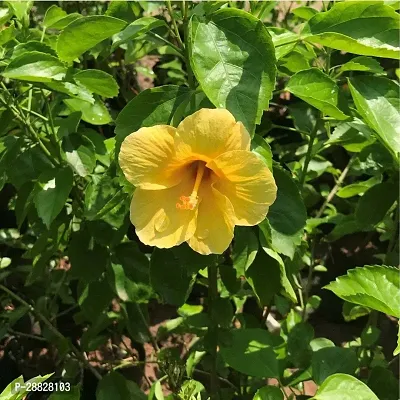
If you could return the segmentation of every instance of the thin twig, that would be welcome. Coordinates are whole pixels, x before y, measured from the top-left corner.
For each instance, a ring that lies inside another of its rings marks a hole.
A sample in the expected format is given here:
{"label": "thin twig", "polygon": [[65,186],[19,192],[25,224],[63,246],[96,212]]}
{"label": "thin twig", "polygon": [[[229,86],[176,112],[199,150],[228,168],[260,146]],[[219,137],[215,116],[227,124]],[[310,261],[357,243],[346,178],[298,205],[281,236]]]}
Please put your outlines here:
{"label": "thin twig", "polygon": [[[228,380],[222,377],[218,376],[218,380],[228,385],[237,392],[239,392],[239,389],[232,383]],[[199,374],[200,374],[208,376],[212,375],[209,372],[198,369],[195,368],[194,371],[195,372]]]}
{"label": "thin twig", "polygon": [[180,36],[179,30],[174,16],[170,0],[167,0],[166,3],[167,7],[171,20],[174,29],[174,33],[179,44],[183,49],[184,47],[184,45]]}
{"label": "thin twig", "polygon": [[354,160],[354,158],[351,158],[347,165],[339,177],[335,185],[330,192],[327,197],[325,201],[316,215],[316,218],[320,218],[327,206],[331,201],[332,200],[342,184],[347,175]]}

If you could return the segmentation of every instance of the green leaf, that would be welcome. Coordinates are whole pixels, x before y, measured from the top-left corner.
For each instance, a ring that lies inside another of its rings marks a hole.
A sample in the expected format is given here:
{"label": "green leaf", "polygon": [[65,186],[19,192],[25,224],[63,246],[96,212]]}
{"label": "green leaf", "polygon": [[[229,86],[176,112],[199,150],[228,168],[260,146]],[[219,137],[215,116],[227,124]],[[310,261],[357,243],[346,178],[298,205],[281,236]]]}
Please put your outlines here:
{"label": "green leaf", "polygon": [[150,281],[154,290],[160,294],[166,303],[180,306],[185,303],[191,290],[194,280],[192,276],[188,272],[186,267],[176,258],[171,250],[160,250],[156,248],[151,256],[150,269]]}
{"label": "green leaf", "polygon": [[270,35],[262,22],[244,11],[231,8],[225,8],[211,14],[206,23],[194,16],[190,23],[189,30],[189,51],[193,71],[203,90],[212,103],[217,107],[228,109],[238,121],[242,122],[252,136],[256,125],[260,123],[263,111],[267,109],[275,83],[276,66],[274,46]]}
{"label": "green leaf", "polygon": [[307,20],[311,19],[314,15],[318,13],[319,12],[315,9],[311,7],[306,6],[302,6],[295,8],[291,13],[303,19]]}
{"label": "green leaf", "polygon": [[261,306],[270,306],[275,294],[277,294],[282,290],[281,277],[281,271],[278,262],[270,257],[264,252],[259,252],[255,258],[254,262],[246,269],[244,274],[247,281],[253,290]]}
{"label": "green leaf", "polygon": [[267,141],[262,137],[258,135],[255,135],[252,140],[251,143],[251,151],[253,151],[261,160],[265,162],[265,163],[272,172],[272,153],[271,148]]}
{"label": "green leaf", "polygon": [[[70,97],[74,99],[79,99],[85,102],[88,102],[93,105],[95,101],[91,92],[81,85],[77,85],[73,83],[65,81],[60,82],[58,81],[49,82],[45,83],[45,84],[50,90],[66,94]],[[65,98],[65,96],[62,97]]]}
{"label": "green leaf", "polygon": [[361,306],[346,301],[343,303],[342,314],[343,316],[345,321],[348,322],[369,314],[371,310],[369,308]]}
{"label": "green leaf", "polygon": [[393,353],[393,356],[395,356],[399,354],[400,352],[400,323],[399,326],[397,338],[397,344],[396,348]]}
{"label": "green leaf", "polygon": [[309,20],[302,32],[302,37],[311,42],[321,44],[328,47],[356,54],[399,59],[400,50],[399,41],[399,15],[390,7],[378,2],[365,1],[336,3],[329,11],[317,14]]}
{"label": "green leaf", "polygon": [[162,26],[166,26],[165,21],[152,17],[143,17],[136,20],[130,24],[123,30],[117,34],[113,36],[112,50],[124,43],[128,41],[136,38],[155,28]]}
{"label": "green leaf", "polygon": [[112,119],[106,107],[102,101],[96,98],[94,104],[91,104],[90,102],[79,99],[65,99],[64,102],[67,106],[72,112],[82,111],[82,120],[89,123],[93,125],[105,125],[111,122]]}
{"label": "green leaf", "polygon": [[112,17],[101,15],[95,16],[88,16],[80,18],[70,23],[61,33],[58,39],[57,46],[57,51],[61,60],[70,62],[85,52],[104,40],[121,31],[126,25],[125,21]]}
{"label": "green leaf", "polygon": [[320,349],[313,353],[312,358],[312,372],[314,380],[317,384],[321,385],[323,381],[330,376],[336,373],[354,374],[358,366],[358,359],[356,353],[351,349],[336,347],[326,347]]}
{"label": "green leaf", "polygon": [[367,382],[369,388],[373,390],[380,400],[398,400],[398,381],[393,374],[393,372],[387,369],[380,366],[376,366],[372,368],[372,369]]}
{"label": "green leaf", "polygon": [[349,80],[349,85],[353,99],[358,111],[370,127],[375,130],[379,139],[383,144],[391,153],[397,162],[400,162],[400,90],[398,84],[386,78],[382,77],[359,76]]}
{"label": "green leaf", "polygon": [[70,13],[72,14],[68,14],[64,17],[52,22],[53,23],[46,28],[48,28],[60,30],[66,29],[65,28],[74,21],[83,17],[81,14],[77,13]]}
{"label": "green leaf", "polygon": [[8,65],[2,74],[4,77],[26,81],[35,82],[51,82],[54,80],[58,81],[64,78],[67,70],[63,63],[57,58],[49,54],[33,51],[32,52],[26,53],[12,60]]}
{"label": "green leaf", "polygon": [[27,41],[29,42],[19,44],[14,47],[12,55],[12,59],[14,59],[29,52],[35,52],[46,53],[56,57],[57,56],[55,51],[48,45],[44,43],[37,41]]}
{"label": "green leaf", "polygon": [[10,9],[17,18],[19,21],[27,20],[29,24],[29,19],[28,15],[33,5],[33,1],[8,1],[6,2]]}
{"label": "green leaf", "polygon": [[18,31],[15,27],[13,23],[12,25],[9,26],[0,31],[0,46],[2,46],[12,40],[16,35]]}
{"label": "green leaf", "polygon": [[302,70],[310,69],[310,61],[305,58],[303,54],[297,51],[292,51],[286,55],[279,60],[278,68],[280,72],[285,73],[283,74],[291,75]]}
{"label": "green leaf", "polygon": [[306,223],[307,215],[306,209],[296,184],[287,172],[279,168],[274,168],[273,172],[276,183],[278,189],[277,194],[277,198],[270,208],[268,214],[268,219],[271,227],[282,234],[291,236],[303,229]]}
{"label": "green leaf", "polygon": [[353,71],[363,71],[375,73],[384,73],[384,70],[379,63],[379,62],[372,58],[364,56],[355,57],[340,67],[340,72]]}
{"label": "green leaf", "polygon": [[128,294],[125,288],[125,281],[126,279],[124,271],[122,265],[116,264],[111,264],[111,269],[109,270],[110,272],[108,276],[109,277],[108,281],[109,281],[112,288],[122,301],[126,302],[129,298]]}
{"label": "green leaf", "polygon": [[353,121],[347,122],[342,122],[337,125],[334,130],[330,138],[326,141],[324,146],[327,147],[334,144],[341,145],[349,152],[360,152],[366,147],[375,142],[376,139],[374,135],[372,130],[359,119],[354,119]]}
{"label": "green leaf", "polygon": [[367,307],[371,308],[396,317],[400,318],[400,291],[398,290],[400,281],[399,269],[392,267],[375,265],[371,266],[359,267],[348,271],[346,275],[336,278],[336,281],[332,282],[323,288],[333,291],[336,295],[344,300]]}
{"label": "green leaf", "polygon": [[109,252],[107,248],[96,243],[93,239],[87,229],[72,233],[68,249],[68,254],[71,264],[71,276],[82,280],[87,283],[95,281],[103,274],[109,261]]}
{"label": "green leaf", "polygon": [[131,338],[136,341],[143,344],[150,341],[148,326],[149,326],[149,318],[146,304],[139,304],[135,302],[131,303],[122,304],[122,309],[125,319],[126,327]]}
{"label": "green leaf", "polygon": [[9,9],[10,8],[1,8],[0,11],[0,26],[2,26],[11,19],[12,15],[12,14]]}
{"label": "green leaf", "polygon": [[[119,114],[116,120],[116,127],[115,132],[117,136],[117,146],[120,146],[125,137],[143,127],[147,127],[162,124],[175,125],[180,121],[179,117],[175,122],[174,114],[179,114],[179,110],[182,105],[186,106],[190,98],[191,92],[188,88],[171,85],[167,85],[145,90],[129,102],[122,110]],[[117,147],[116,152],[120,150]]]}
{"label": "green leaf", "polygon": [[271,35],[275,50],[276,59],[279,60],[294,49],[296,47],[297,43],[300,39],[299,34],[295,33],[283,28],[273,27],[268,27],[268,31]]}
{"label": "green leaf", "polygon": [[105,15],[106,15],[122,19],[128,22],[131,22],[136,19],[135,13],[135,9],[140,9],[139,3],[134,3],[126,1],[112,0],[108,5]]}
{"label": "green leaf", "polygon": [[128,382],[123,375],[119,374],[118,372],[112,371],[102,378],[98,385],[96,392],[96,400],[111,400],[109,399],[118,400],[126,400],[131,398],[129,389]]}
{"label": "green leaf", "polygon": [[323,383],[318,390],[315,396],[310,400],[338,400],[336,399],[345,400],[379,400],[378,398],[365,384],[354,377],[346,374],[339,373],[329,376]]}
{"label": "green leaf", "polygon": [[313,327],[309,324],[304,322],[300,322],[293,327],[288,334],[287,343],[287,347],[288,357],[290,361],[297,368],[307,368],[310,364],[313,353],[310,343],[314,337],[314,331]]}
{"label": "green leaf", "polygon": [[205,268],[211,265],[215,265],[218,256],[214,254],[208,255],[202,255],[196,252],[189,247],[187,243],[184,243],[179,246],[172,248],[172,251],[177,258],[178,258],[181,265],[186,268],[188,274],[192,274],[196,273],[200,270]]}
{"label": "green leaf", "polygon": [[64,207],[70,192],[73,186],[73,174],[71,168],[66,168],[49,170],[42,173],[36,185],[34,201],[39,216],[48,228],[49,228],[51,224]]}
{"label": "green leaf", "polygon": [[112,300],[115,296],[111,289],[109,284],[106,278],[102,277],[99,281],[93,281],[87,284],[82,282],[79,287],[78,300],[78,304],[79,304],[85,317],[91,321],[94,322],[98,317],[110,304]]}
{"label": "green leaf", "polygon": [[67,391],[52,392],[48,400],[80,400],[81,396],[81,390],[80,386],[73,386],[75,387],[71,387],[71,389]]}
{"label": "green leaf", "polygon": [[[256,294],[260,302],[264,305],[269,305],[273,296],[280,290],[282,294],[293,302],[297,302],[296,295],[289,280],[287,278],[285,266],[280,256],[273,250],[267,247],[263,246],[264,253],[260,252],[253,263],[245,272],[246,278]],[[267,286],[269,289],[265,290]]]}
{"label": "green leaf", "polygon": [[287,256],[291,259],[293,259],[295,252],[297,246],[301,244],[302,229],[297,232],[293,234],[286,234],[278,231],[272,227],[267,219],[258,225],[260,229],[259,237],[262,247],[270,247],[278,253],[283,254]]}
{"label": "green leaf", "polygon": [[[144,279],[142,278],[143,272],[133,270],[131,265],[127,265],[123,266],[119,264],[112,263],[110,267],[107,270],[107,279],[113,290],[120,298],[123,302],[136,302],[136,303],[148,301],[153,293],[148,283],[148,275],[147,273]],[[144,282],[140,280],[147,280],[147,282]]]}
{"label": "green leaf", "polygon": [[71,135],[64,137],[62,143],[62,148],[65,153],[66,159],[78,175],[84,177],[92,172],[96,164],[94,149],[92,142],[83,136],[76,134],[71,134]]}
{"label": "green leaf", "polygon": [[257,237],[252,229],[247,227],[243,227],[237,226],[235,230],[232,253],[232,257],[233,265],[236,271],[238,277],[244,276],[245,272],[253,262],[256,256],[258,251],[259,245]]}
{"label": "green leaf", "polygon": [[271,378],[279,376],[279,367],[277,357],[274,351],[274,347],[280,345],[281,339],[265,330],[259,329],[238,329],[231,332],[229,343],[221,343],[220,350],[222,357],[227,364],[234,369],[245,374],[261,378]]}
{"label": "green leaf", "polygon": [[284,399],[283,394],[279,388],[275,386],[264,386],[258,390],[253,398],[253,400],[282,400]]}
{"label": "green leaf", "polygon": [[149,285],[149,267],[150,265],[149,260],[145,254],[140,251],[138,246],[136,242],[128,241],[118,245],[115,249],[115,253],[116,261],[124,267],[124,270],[127,277],[136,282],[141,282]]}
{"label": "green leaf", "polygon": [[82,114],[79,110],[76,112],[71,113],[65,118],[56,118],[54,122],[55,127],[58,128],[57,131],[57,135],[59,139],[63,139],[62,138],[71,134],[77,133]]}
{"label": "green leaf", "polygon": [[56,5],[51,5],[46,11],[43,21],[43,26],[46,28],[50,27],[54,24],[61,19],[66,17],[68,13]]}
{"label": "green leaf", "polygon": [[393,204],[398,198],[398,184],[388,181],[374,185],[365,192],[365,193],[359,200],[355,212],[356,221],[360,226],[364,227],[377,224],[383,219]]}
{"label": "green leaf", "polygon": [[339,89],[336,82],[318,68],[312,68],[298,72],[292,76],[287,84],[286,89],[296,96],[328,115],[340,120],[343,120],[349,118],[338,107],[339,93]]}
{"label": "green leaf", "polygon": [[99,180],[94,181],[88,185],[85,195],[85,215],[88,220],[93,220],[98,219],[119,205],[125,196],[121,191],[120,188],[115,179],[112,179],[108,174],[104,174]]}
{"label": "green leaf", "polygon": [[6,171],[11,183],[18,188],[26,182],[36,180],[42,172],[50,168],[53,168],[53,166],[41,150],[38,145],[35,145],[22,152],[15,153],[13,158],[5,157],[8,162],[7,169]]}
{"label": "green leaf", "polygon": [[87,69],[76,73],[73,77],[74,81],[79,84],[85,87],[90,91],[104,97],[109,98],[114,97],[118,95],[119,89],[118,85],[113,76],[105,72],[100,70],[91,69]]}

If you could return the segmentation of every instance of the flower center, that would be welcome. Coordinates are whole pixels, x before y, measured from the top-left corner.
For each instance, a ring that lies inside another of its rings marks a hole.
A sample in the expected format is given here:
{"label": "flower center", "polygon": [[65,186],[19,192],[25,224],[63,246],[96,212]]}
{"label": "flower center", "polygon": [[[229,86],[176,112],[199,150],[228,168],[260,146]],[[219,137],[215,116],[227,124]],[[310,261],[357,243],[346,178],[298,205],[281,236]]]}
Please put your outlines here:
{"label": "flower center", "polygon": [[197,168],[196,178],[192,192],[189,196],[180,196],[179,199],[182,203],[176,203],[176,208],[184,210],[193,210],[197,205],[199,200],[198,196],[198,192],[205,170],[205,162],[199,162]]}

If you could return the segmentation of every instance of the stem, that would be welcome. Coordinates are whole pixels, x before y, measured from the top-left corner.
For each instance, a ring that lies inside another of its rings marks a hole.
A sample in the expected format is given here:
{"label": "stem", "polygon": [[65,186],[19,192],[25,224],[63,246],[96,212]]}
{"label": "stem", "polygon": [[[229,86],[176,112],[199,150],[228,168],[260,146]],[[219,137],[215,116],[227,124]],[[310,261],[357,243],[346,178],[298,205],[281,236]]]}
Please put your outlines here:
{"label": "stem", "polygon": [[[232,383],[228,380],[222,377],[218,377],[219,381],[220,381],[226,384],[236,391],[237,392],[240,390]],[[198,369],[195,368],[194,371],[195,373],[204,375],[208,376],[212,375],[209,372]]]}
{"label": "stem", "polygon": [[304,131],[296,129],[296,128],[284,126],[280,125],[272,124],[271,129],[280,129],[295,132],[300,133],[305,135],[309,135],[309,132]]}
{"label": "stem", "polygon": [[299,181],[302,188],[304,186],[305,180],[307,173],[308,167],[311,160],[312,156],[313,145],[318,131],[318,120],[317,120],[313,129],[310,134],[310,138],[306,155],[303,168],[300,177]]}
{"label": "stem", "polygon": [[167,45],[173,48],[174,50],[178,52],[180,57],[184,59],[185,58],[183,53],[181,49],[163,37],[151,31],[149,31],[148,34],[162,41]]}
{"label": "stem", "polygon": [[[189,31],[188,8],[188,1],[184,1],[183,8],[184,11],[183,16],[183,20],[184,24],[185,34],[184,38],[186,43],[185,46],[185,56],[186,66],[188,77],[188,83],[190,88],[194,91],[196,90],[195,85],[195,81],[193,71],[190,62],[189,46],[187,44],[189,36]],[[190,110],[192,113],[196,111],[196,98],[194,92],[190,98]]]}
{"label": "stem", "polygon": [[6,287],[0,283],[0,289],[7,293],[11,297],[26,307],[40,320],[41,320],[54,335],[63,341],[67,342],[72,351],[79,360],[90,369],[93,374],[97,379],[101,380],[103,378],[99,373],[89,362],[86,358],[84,354],[82,353],[59,332],[45,316],[39,312],[31,305],[19,296]]}
{"label": "stem", "polygon": [[307,304],[309,299],[309,294],[311,287],[312,275],[314,267],[314,259],[315,243],[313,240],[311,244],[311,249],[310,264],[309,266],[307,280],[304,292],[304,300],[302,314],[302,320],[304,321],[306,317],[307,312],[306,311]]}
{"label": "stem", "polygon": [[[40,138],[39,135],[32,126],[29,120],[25,116],[22,112],[22,110],[13,105],[10,105],[6,102],[0,97],[0,101],[12,112],[14,116],[23,126],[27,132],[31,135],[32,140],[36,142],[45,154],[49,160],[56,167],[58,163],[51,154],[47,147],[43,143]],[[0,84],[2,88],[6,91],[8,95],[12,98],[12,97],[7,88],[2,81]]]}
{"label": "stem", "polygon": [[215,316],[214,306],[218,298],[218,269],[217,265],[212,265],[208,267],[208,281],[209,285],[208,292],[208,311],[210,319],[210,325],[208,331],[210,341],[211,345],[210,353],[212,358],[212,362],[210,378],[210,396],[211,400],[215,400],[218,399],[218,394],[219,388],[217,370],[217,358],[218,336],[218,322]]}
{"label": "stem", "polygon": [[339,189],[347,175],[354,160],[354,156],[353,158],[351,158],[347,165],[338,179],[335,186],[332,189],[328,195],[325,201],[318,212],[317,211],[316,218],[320,218],[324,211],[327,206],[331,201],[332,200]]}
{"label": "stem", "polygon": [[[329,75],[331,64],[331,54],[332,52],[330,48],[328,48],[326,52],[325,68],[325,72],[328,76]],[[328,120],[325,124],[325,128],[327,133],[328,138],[330,138],[331,134],[331,126],[329,121]]]}
{"label": "stem", "polygon": [[167,0],[166,3],[167,7],[171,20],[174,29],[174,33],[179,44],[183,49],[184,47],[184,45],[180,36],[179,30],[174,16],[170,0]]}
{"label": "stem", "polygon": [[151,332],[150,328],[144,315],[141,309],[139,304],[135,303],[135,307],[136,307],[139,313],[141,319],[143,323],[146,327],[150,340],[154,349],[158,352],[160,351],[160,349],[158,345],[156,340]]}
{"label": "stem", "polygon": [[41,37],[40,42],[43,42],[46,30],[46,27],[44,27],[42,33]]}
{"label": "stem", "polygon": [[43,337],[31,334],[23,333],[24,332],[15,331],[12,329],[8,329],[8,333],[11,335],[32,339],[40,341],[47,342],[47,339],[43,338]]}
{"label": "stem", "polygon": [[397,207],[395,208],[394,223],[394,229],[391,237],[389,242],[385,258],[385,262],[386,264],[389,260],[389,256],[395,246],[397,237],[398,237],[397,233],[399,228],[399,204],[397,201]]}

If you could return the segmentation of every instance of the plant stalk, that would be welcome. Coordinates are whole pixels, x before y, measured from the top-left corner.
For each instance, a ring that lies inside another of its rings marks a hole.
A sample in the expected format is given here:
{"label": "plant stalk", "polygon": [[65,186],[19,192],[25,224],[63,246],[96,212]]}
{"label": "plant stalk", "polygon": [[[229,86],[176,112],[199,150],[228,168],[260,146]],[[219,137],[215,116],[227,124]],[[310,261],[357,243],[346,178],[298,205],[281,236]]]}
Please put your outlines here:
{"label": "plant stalk", "polygon": [[354,158],[351,158],[344,170],[342,172],[335,185],[330,192],[327,197],[325,201],[316,215],[316,218],[320,218],[328,204],[330,203],[339,189],[347,175],[354,160]]}
{"label": "plant stalk", "polygon": [[215,315],[215,310],[214,310],[216,302],[218,299],[218,265],[212,265],[208,267],[208,282],[209,286],[208,291],[208,310],[210,321],[210,325],[208,330],[209,342],[211,346],[210,353],[212,358],[212,362],[210,378],[210,400],[217,400],[218,398],[219,386],[217,370],[217,359],[218,337],[218,321]]}
{"label": "plant stalk", "polygon": [[319,125],[317,120],[313,129],[311,132],[306,155],[302,171],[300,176],[299,181],[301,188],[303,188],[305,181],[309,164],[311,160],[312,156],[313,145],[316,137],[317,136],[318,128]]}
{"label": "plant stalk", "polygon": [[[183,20],[185,32],[184,37],[185,43],[184,47],[185,55],[185,60],[188,78],[188,83],[190,88],[195,92],[196,88],[195,85],[195,81],[193,71],[190,62],[190,58],[188,41],[189,35],[189,26],[188,11],[189,13],[188,5],[189,1],[183,1]],[[196,112],[196,98],[193,92],[190,98],[190,109],[191,113]]]}

